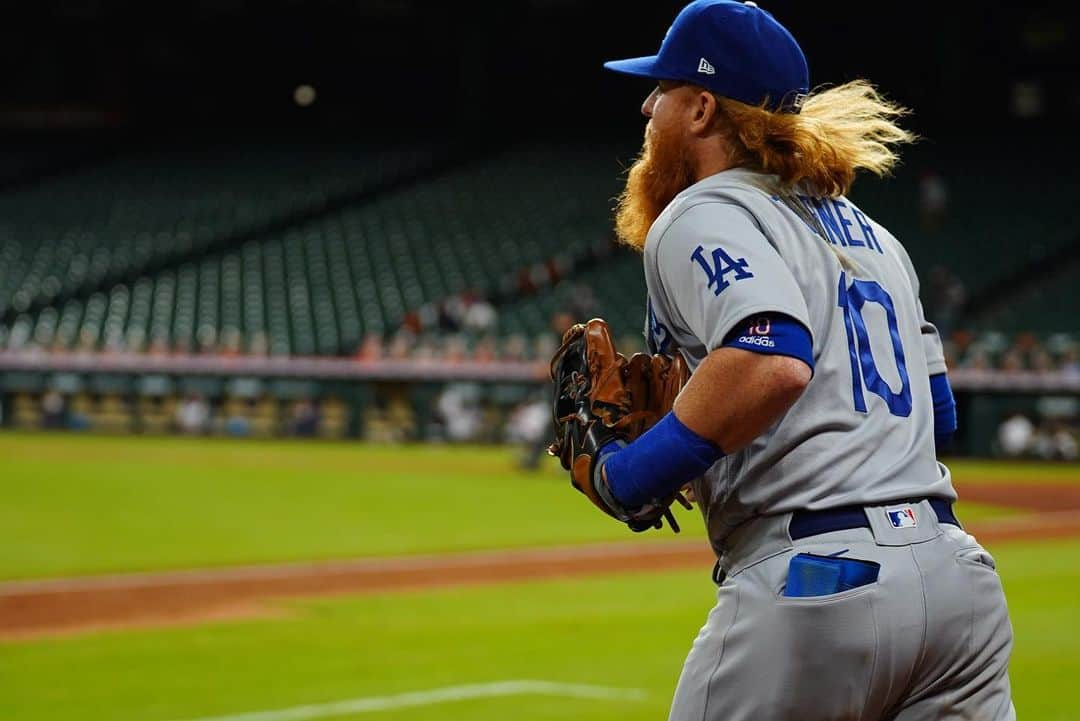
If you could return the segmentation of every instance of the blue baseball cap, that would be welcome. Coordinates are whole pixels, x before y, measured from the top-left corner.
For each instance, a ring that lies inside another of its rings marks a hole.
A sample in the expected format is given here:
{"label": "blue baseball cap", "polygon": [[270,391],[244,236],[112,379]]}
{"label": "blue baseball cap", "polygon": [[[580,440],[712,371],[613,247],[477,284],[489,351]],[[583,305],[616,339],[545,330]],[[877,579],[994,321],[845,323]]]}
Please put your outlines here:
{"label": "blue baseball cap", "polygon": [[718,95],[752,105],[764,104],[769,110],[798,114],[809,91],[809,73],[805,56],[791,33],[770,14],[752,2],[739,2],[732,0],[695,0],[681,10],[666,34],[657,55],[605,62],[604,67],[615,72],[658,80],[681,81],[701,86]]}

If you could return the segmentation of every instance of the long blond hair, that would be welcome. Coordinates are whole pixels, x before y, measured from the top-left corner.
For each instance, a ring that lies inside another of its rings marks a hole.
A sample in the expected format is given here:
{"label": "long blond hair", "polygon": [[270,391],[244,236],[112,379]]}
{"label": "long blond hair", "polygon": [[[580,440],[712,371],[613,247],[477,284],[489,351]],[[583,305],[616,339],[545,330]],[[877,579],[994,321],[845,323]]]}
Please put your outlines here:
{"label": "long blond hair", "polygon": [[916,141],[917,137],[897,124],[897,120],[909,113],[907,109],[885,98],[867,80],[855,80],[839,86],[816,91],[805,99],[800,114],[777,113],[718,96],[718,128],[727,140],[734,164],[776,175],[788,187],[806,183],[817,195],[835,197],[848,193],[859,169],[881,176],[888,175],[899,160],[895,146]]}

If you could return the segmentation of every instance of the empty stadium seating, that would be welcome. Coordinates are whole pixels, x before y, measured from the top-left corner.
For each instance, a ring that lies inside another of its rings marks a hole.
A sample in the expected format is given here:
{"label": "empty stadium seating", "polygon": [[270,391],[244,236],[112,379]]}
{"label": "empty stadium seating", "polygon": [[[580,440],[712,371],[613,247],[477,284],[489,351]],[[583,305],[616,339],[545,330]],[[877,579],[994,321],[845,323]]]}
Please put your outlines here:
{"label": "empty stadium seating", "polygon": [[[597,248],[610,245],[610,201],[618,189],[618,160],[628,155],[612,147],[530,144],[466,163],[448,172],[419,176],[415,182],[317,213],[279,230],[242,235],[281,218],[411,172],[432,158],[425,148],[376,149],[292,144],[276,147],[252,146],[129,154],[41,184],[0,195],[0,307],[21,310],[0,327],[0,348],[36,347],[125,351],[293,355],[352,353],[368,334],[391,335],[411,313],[468,290],[498,296],[499,347],[514,356],[518,345],[549,347],[551,315],[560,310],[607,317],[622,343],[640,345],[645,287],[638,255],[620,250],[588,263]],[[1076,213],[1050,211],[1064,206],[1068,184],[1047,177],[1045,193],[1024,196],[1025,208],[1015,208],[1008,173],[989,173],[990,160],[974,158],[941,159],[927,149],[915,151],[894,180],[859,179],[852,197],[902,238],[922,272],[936,263],[949,266],[973,291],[1073,242],[1080,233]],[[1075,272],[996,310],[972,327],[1074,332]],[[919,171],[943,165],[950,192],[948,213],[935,229],[919,223]],[[522,287],[522,275],[551,265],[567,276],[551,287]],[[101,280],[128,271],[125,281],[79,293]],[[31,312],[23,309],[62,294],[68,299]],[[149,407],[147,427],[159,428],[166,422]],[[280,424],[288,409],[264,416],[268,425]],[[236,416],[253,416],[236,401]],[[462,340],[471,351],[482,340]]]}
{"label": "empty stadium seating", "polygon": [[128,153],[33,186],[0,195],[0,316],[11,308],[18,312],[67,292],[96,285],[106,279],[213,247],[215,243],[301,212],[317,211],[333,198],[355,194],[413,172],[430,163],[434,151],[423,146],[387,147],[307,143],[206,147]]}
{"label": "empty stadium seating", "polygon": [[[420,173],[408,183],[380,186],[387,177],[405,177],[431,157],[425,150],[358,150],[350,156],[302,147],[221,150],[220,157],[131,155],[0,194],[0,319],[0,348],[290,356],[354,354],[366,338],[381,338],[390,357],[548,358],[555,347],[552,316],[564,311],[577,320],[599,315],[609,320],[622,352],[642,350],[645,288],[640,255],[611,245],[611,200],[619,188],[616,148],[537,144],[482,157],[438,173]],[[109,378],[88,374],[7,372],[0,376],[6,422],[21,428],[63,427],[108,432],[225,434],[261,437],[292,435],[397,442],[446,436],[445,421],[438,418],[440,384],[337,384],[295,380],[152,375]],[[853,197],[904,240],[922,274],[935,264],[947,265],[973,292],[1074,241],[1080,233],[1071,214],[1048,223],[1047,205],[1062,199],[1052,191],[1021,212],[1008,208],[1009,184],[950,173],[950,215],[932,232],[919,224],[917,163],[891,182],[860,179]],[[1080,329],[1074,315],[1080,271],[1073,267],[959,324],[948,348],[952,367],[1011,364],[1036,370],[1048,352],[1054,363],[1075,367]],[[470,290],[497,301],[494,336],[439,330],[436,308]],[[477,438],[496,440],[501,416],[528,397],[529,385],[502,383],[484,386],[477,397],[484,410]],[[185,422],[185,407],[205,403],[205,424]],[[47,409],[58,395],[64,403],[60,417]],[[355,202],[327,205],[327,199],[352,195]],[[394,343],[407,337],[405,351],[395,356]]]}
{"label": "empty stadium seating", "polygon": [[581,151],[527,148],[486,160],[367,202],[327,214],[286,231],[249,240],[241,246],[162,270],[81,300],[71,299],[60,308],[48,307],[35,315],[20,314],[13,323],[5,345],[124,350],[216,350],[306,355],[351,352],[365,333],[393,331],[411,309],[468,289],[492,293],[524,267],[553,256],[571,257],[608,240],[608,219],[595,208],[605,207],[614,191],[615,153],[593,152],[592,162],[581,163]]}

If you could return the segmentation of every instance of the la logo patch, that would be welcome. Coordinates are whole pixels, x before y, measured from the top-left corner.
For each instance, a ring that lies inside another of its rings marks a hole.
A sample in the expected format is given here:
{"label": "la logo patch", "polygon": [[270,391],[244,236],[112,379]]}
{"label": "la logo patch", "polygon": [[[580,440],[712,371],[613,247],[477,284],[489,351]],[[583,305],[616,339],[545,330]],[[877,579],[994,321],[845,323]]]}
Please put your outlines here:
{"label": "la logo patch", "polygon": [[718,246],[711,251],[710,258],[706,258],[704,246],[699,245],[691,256],[691,262],[696,262],[703,270],[707,279],[707,287],[713,289],[714,295],[718,295],[731,284],[725,278],[728,274],[732,274],[732,280],[736,281],[754,277],[752,272],[748,271],[748,262],[743,258],[735,259]]}
{"label": "la logo patch", "polygon": [[913,508],[909,506],[887,511],[886,512],[891,524],[895,528],[912,528],[917,527],[917,519]]}

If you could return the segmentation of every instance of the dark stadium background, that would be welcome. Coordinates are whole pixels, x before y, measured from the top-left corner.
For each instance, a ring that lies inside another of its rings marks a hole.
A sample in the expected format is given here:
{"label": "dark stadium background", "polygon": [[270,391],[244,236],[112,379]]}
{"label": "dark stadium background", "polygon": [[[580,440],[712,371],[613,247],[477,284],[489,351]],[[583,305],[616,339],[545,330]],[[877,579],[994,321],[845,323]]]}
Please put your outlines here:
{"label": "dark stadium background", "polygon": [[[638,342],[642,283],[628,254],[613,247],[608,227],[620,169],[632,160],[644,125],[637,109],[649,85],[602,71],[602,60],[654,52],[681,3],[571,2],[213,2],[132,4],[86,1],[21,4],[0,27],[0,315],[0,406],[3,424],[143,432],[175,432],[185,403],[202,403],[208,416],[200,434],[313,434],[380,439],[503,440],[507,419],[545,398],[541,367],[561,311],[609,316],[627,344]],[[1076,456],[1080,257],[1075,130],[1080,113],[1078,25],[1063,3],[948,4],[765,2],[799,39],[810,61],[812,85],[867,77],[914,112],[908,124],[923,137],[893,180],[860,179],[852,196],[906,242],[922,274],[927,312],[946,333],[961,410],[959,453]],[[304,299],[313,309],[298,320],[295,297],[279,298],[287,340],[275,350],[273,334],[255,344],[246,320],[260,301],[275,313],[270,280],[256,293],[229,292],[228,283],[246,273],[245,248],[256,255],[278,238],[286,267],[299,257],[309,264]],[[374,311],[354,271],[338,276],[337,260],[358,253],[357,241],[334,236],[339,216],[386,230],[387,267],[400,276],[393,249],[414,242],[415,294],[387,305],[382,284]],[[245,217],[170,248],[168,234],[184,223],[183,208],[145,211],[144,188],[154,203],[168,205],[170,183],[183,183],[183,202],[199,203],[200,176],[214,195],[234,178],[240,205],[248,177],[280,206],[255,203]],[[135,336],[131,332],[139,288],[155,303],[164,277],[182,287],[184,272],[193,273],[192,325],[165,324],[168,338],[153,346],[153,310]],[[482,249],[484,241],[527,248],[501,265],[485,266],[485,284],[425,281],[459,250],[455,236]],[[458,312],[475,297],[484,297],[498,315],[494,328],[463,332]],[[129,256],[132,239],[116,235],[124,213],[140,214],[149,245]],[[424,209],[423,229],[459,222],[456,232],[424,240],[407,220],[412,207]],[[84,250],[82,261],[57,253],[39,253],[40,243],[63,236]],[[318,295],[326,278],[355,286],[344,315],[338,295]],[[458,217],[442,199],[465,186],[475,210]],[[290,203],[274,183],[279,174],[308,194]],[[97,303],[104,327],[83,334]],[[111,346],[105,329],[114,310],[120,330]],[[453,418],[472,414],[476,424],[452,431]],[[67,310],[73,335],[58,339]],[[355,168],[369,168],[372,177],[355,183]],[[378,216],[385,202],[402,217]],[[229,312],[244,321],[227,333]],[[315,262],[306,242],[323,243]],[[551,202],[550,227],[537,226]],[[393,164],[377,153],[392,148]]]}
{"label": "dark stadium background", "polygon": [[[19,110],[71,107],[104,113],[100,125],[144,130],[244,129],[429,130],[448,136],[463,131],[513,138],[524,132],[585,133],[637,138],[638,118],[618,112],[618,107],[636,99],[641,90],[600,70],[602,60],[655,50],[681,3],[552,0],[448,3],[395,1],[130,3],[45,1],[22,5],[1,28],[6,125],[19,124]],[[1027,134],[1071,127],[1078,111],[1076,28],[1063,3],[953,3],[948,6],[839,2],[826,3],[772,2],[766,6],[795,32],[810,61],[813,84],[868,77],[917,110],[914,127],[931,136],[988,137],[1002,131]],[[1035,85],[1045,106],[1037,116],[1019,120],[1010,108],[1018,82]],[[317,85],[319,101],[302,111],[291,102],[292,89],[301,82]]]}

